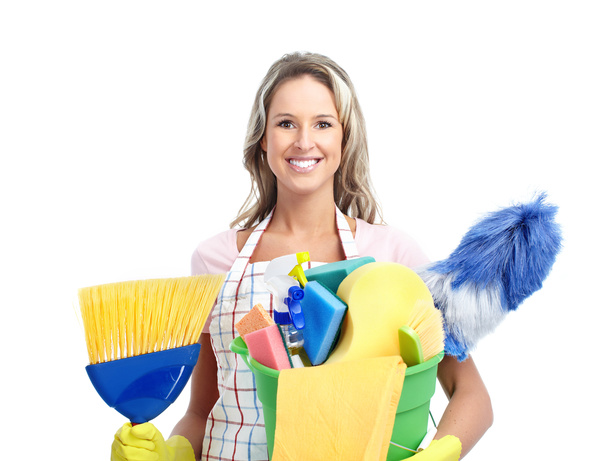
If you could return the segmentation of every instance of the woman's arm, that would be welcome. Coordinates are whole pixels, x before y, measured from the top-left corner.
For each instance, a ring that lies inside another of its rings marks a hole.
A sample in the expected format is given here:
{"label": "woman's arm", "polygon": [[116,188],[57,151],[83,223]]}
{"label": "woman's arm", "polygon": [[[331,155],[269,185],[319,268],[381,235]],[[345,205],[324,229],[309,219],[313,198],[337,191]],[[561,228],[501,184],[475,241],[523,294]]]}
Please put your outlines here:
{"label": "woman's arm", "polygon": [[174,428],[171,435],[180,435],[186,438],[192,445],[196,458],[199,459],[202,451],[202,445],[208,416],[219,396],[217,384],[217,366],[215,357],[210,342],[210,335],[202,332],[200,340],[201,348],[199,358],[192,374],[190,402],[185,415]]}
{"label": "woman's arm", "polygon": [[493,420],[493,412],[490,397],[472,358],[468,358],[462,362],[451,356],[446,356],[439,365],[438,372],[438,379],[449,400],[448,405],[438,425],[435,440],[450,434],[459,438],[462,444],[461,459],[469,452],[492,424]]}

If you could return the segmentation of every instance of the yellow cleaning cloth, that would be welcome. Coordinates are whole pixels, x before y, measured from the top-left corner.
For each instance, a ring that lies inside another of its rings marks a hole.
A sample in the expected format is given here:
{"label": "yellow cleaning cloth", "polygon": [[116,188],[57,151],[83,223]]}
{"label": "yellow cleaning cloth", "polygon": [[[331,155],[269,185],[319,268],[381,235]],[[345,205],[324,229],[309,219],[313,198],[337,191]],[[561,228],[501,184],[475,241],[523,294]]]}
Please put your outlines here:
{"label": "yellow cleaning cloth", "polygon": [[356,360],[312,367],[281,370],[278,381],[276,424],[273,454],[273,461],[327,461],[358,459],[366,461],[382,461],[386,459],[398,404],[403,385],[406,366],[399,355]]}

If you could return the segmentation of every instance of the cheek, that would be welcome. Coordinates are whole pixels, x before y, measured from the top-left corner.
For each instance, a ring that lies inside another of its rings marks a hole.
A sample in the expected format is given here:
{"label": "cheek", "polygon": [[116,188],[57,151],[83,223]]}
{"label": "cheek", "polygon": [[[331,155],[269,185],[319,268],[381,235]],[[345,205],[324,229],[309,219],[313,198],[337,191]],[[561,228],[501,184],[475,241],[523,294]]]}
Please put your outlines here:
{"label": "cheek", "polygon": [[341,135],[332,139],[328,146],[328,149],[332,155],[334,155],[341,159],[343,149],[342,144],[343,140],[343,136]]}
{"label": "cheek", "polygon": [[274,135],[266,132],[261,140],[260,144],[263,151],[270,154],[275,155],[283,150],[285,146],[285,139],[278,135]]}
{"label": "cheek", "polygon": [[272,143],[267,143],[264,147],[268,147],[264,156],[267,164],[270,170],[275,176],[279,176],[282,170],[281,161],[281,156],[277,154],[277,151]]}

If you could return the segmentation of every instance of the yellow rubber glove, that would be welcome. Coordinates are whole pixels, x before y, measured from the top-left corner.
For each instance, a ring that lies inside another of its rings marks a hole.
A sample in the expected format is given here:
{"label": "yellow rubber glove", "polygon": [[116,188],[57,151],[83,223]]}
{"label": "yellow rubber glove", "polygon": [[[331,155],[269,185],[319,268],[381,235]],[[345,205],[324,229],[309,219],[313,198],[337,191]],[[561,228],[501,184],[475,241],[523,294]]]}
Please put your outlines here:
{"label": "yellow rubber glove", "polygon": [[195,457],[192,446],[188,440],[181,436],[174,436],[165,441],[162,435],[154,425],[149,423],[140,424],[132,427],[131,423],[125,423],[117,432],[114,439],[111,450],[111,461],[195,461]]}
{"label": "yellow rubber glove", "polygon": [[412,461],[458,461],[462,450],[462,445],[460,441],[456,436],[448,435],[438,440],[433,440],[427,448],[409,458]]}

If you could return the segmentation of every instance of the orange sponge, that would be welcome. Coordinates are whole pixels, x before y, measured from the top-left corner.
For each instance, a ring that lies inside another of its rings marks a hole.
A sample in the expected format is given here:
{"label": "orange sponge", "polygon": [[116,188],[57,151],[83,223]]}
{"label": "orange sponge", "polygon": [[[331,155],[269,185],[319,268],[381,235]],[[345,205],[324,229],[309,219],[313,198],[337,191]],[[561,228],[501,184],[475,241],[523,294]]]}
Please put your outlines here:
{"label": "orange sponge", "polygon": [[246,340],[245,336],[250,333],[275,324],[274,320],[270,316],[266,311],[261,304],[256,304],[242,319],[235,324],[235,328],[243,339]]}

